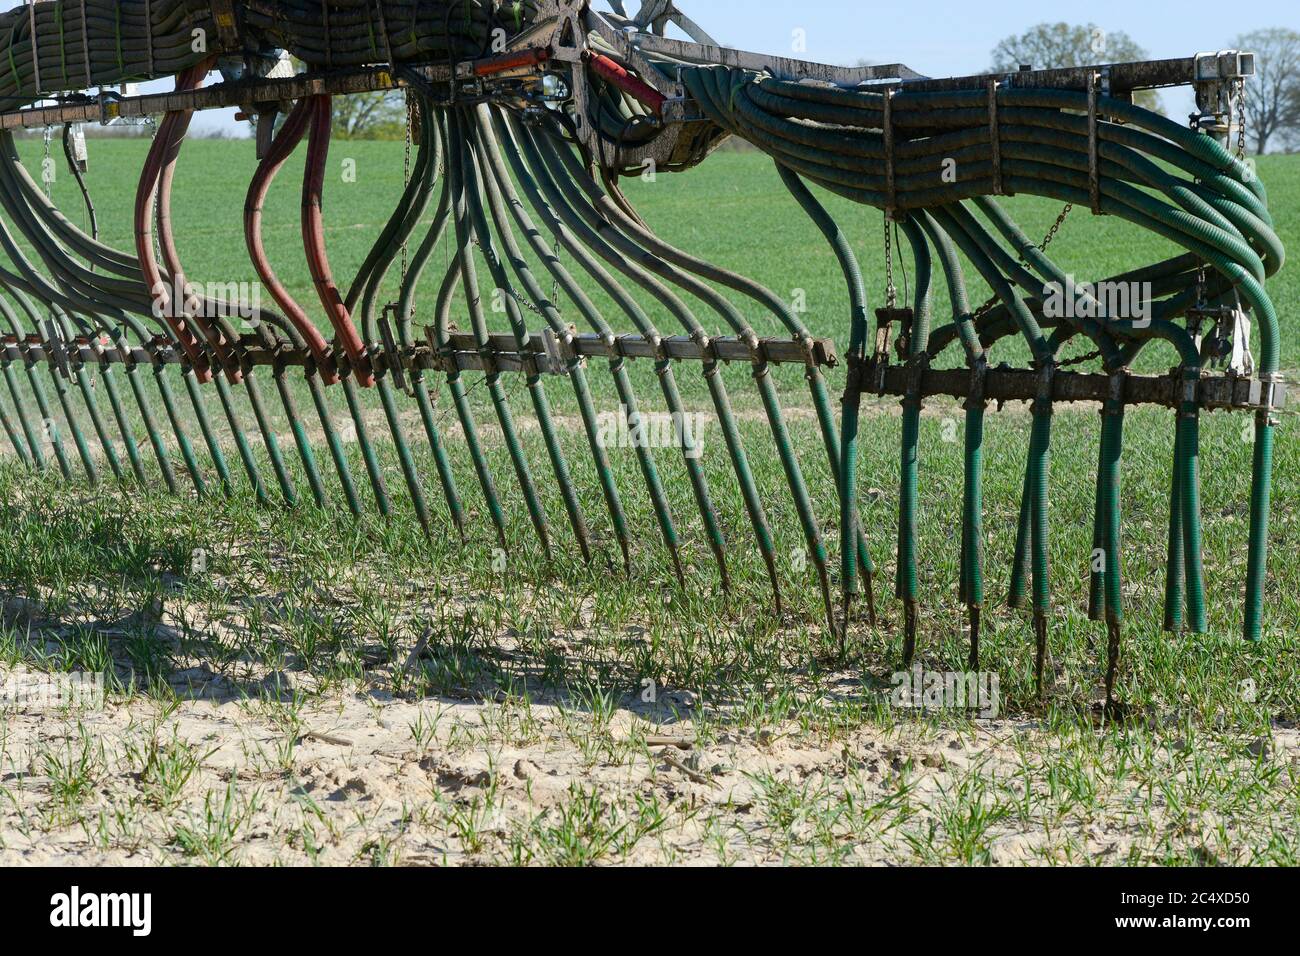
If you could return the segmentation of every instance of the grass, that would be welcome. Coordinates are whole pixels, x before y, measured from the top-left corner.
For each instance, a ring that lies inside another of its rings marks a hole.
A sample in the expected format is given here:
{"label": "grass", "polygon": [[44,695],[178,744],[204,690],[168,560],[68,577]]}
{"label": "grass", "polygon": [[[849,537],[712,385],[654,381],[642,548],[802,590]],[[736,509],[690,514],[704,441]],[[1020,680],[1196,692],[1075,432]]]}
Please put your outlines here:
{"label": "grass", "polygon": [[[684,541],[687,587],[676,586],[631,452],[611,454],[634,533],[633,574],[623,575],[570,393],[548,382],[564,448],[599,546],[591,566],[578,560],[536,428],[523,435],[559,549],[549,563],[536,545],[499,433],[485,427],[488,457],[508,508],[510,552],[502,562],[446,394],[437,407],[472,523],[463,548],[446,520],[428,451],[416,453],[438,527],[429,540],[419,534],[391,448],[381,450],[398,514],[351,521],[334,482],[332,510],[256,508],[248,491],[205,497],[30,474],[9,457],[0,464],[0,581],[6,600],[0,652],[8,667],[108,671],[120,705],[161,709],[122,752],[132,787],[126,806],[93,806],[105,758],[87,742],[53,744],[27,766],[35,793],[0,791],[5,827],[60,827],[77,816],[99,849],[143,845],[212,864],[239,860],[254,817],[276,803],[259,789],[270,779],[292,786],[304,769],[305,712],[339,694],[369,693],[379,721],[387,699],[420,706],[396,724],[414,761],[559,747],[578,776],[547,805],[502,816],[512,798],[496,783],[510,768],[492,765],[485,788],[436,773],[427,805],[345,824],[295,789],[288,845],[317,860],[349,825],[367,834],[348,851],[357,863],[452,859],[577,864],[706,855],[712,861],[846,862],[861,858],[970,863],[1004,861],[1008,834],[1026,836],[1023,859],[1164,863],[1216,858],[1285,863],[1295,858],[1295,766],[1270,743],[1300,717],[1300,522],[1288,504],[1300,496],[1300,450],[1287,414],[1277,443],[1266,641],[1256,646],[1239,641],[1251,448],[1236,417],[1206,415],[1202,429],[1203,512],[1211,633],[1196,638],[1160,630],[1172,420],[1167,412],[1134,408],[1126,424],[1123,498],[1127,617],[1120,694],[1136,715],[1133,723],[1094,726],[1105,636],[1085,615],[1098,429],[1095,409],[1061,409],[1054,433],[1051,483],[1054,687],[1046,705],[1035,700],[1030,622],[1000,606],[1009,571],[1028,430],[1022,407],[989,416],[986,441],[986,547],[990,594],[983,639],[984,664],[999,676],[1003,723],[902,711],[888,703],[902,613],[890,596],[900,430],[895,401],[868,399],[861,454],[863,508],[878,573],[879,628],[856,622],[844,662],[823,630],[815,585],[769,433],[744,369],[725,373],[780,551],[785,614],[777,617],[718,430],[706,428],[704,466],[728,536],[733,592],[722,594],[679,456],[658,454]],[[759,155],[724,152],[691,174],[629,184],[628,193],[662,237],[791,296],[803,289],[812,330],[845,342],[844,295],[836,263]],[[962,441],[958,403],[928,403],[921,433],[921,659],[927,670],[964,670],[966,640],[957,589]],[[176,182],[182,258],[194,280],[252,282],[237,219],[254,160],[249,142],[206,142],[189,147]],[[328,242],[336,275],[355,273],[401,182],[400,144],[339,143],[330,162],[356,159],[358,182],[327,189]],[[744,745],[752,755],[809,747],[841,754],[815,776],[661,763],[642,728],[629,736],[621,720],[651,706],[659,723],[688,726],[698,751]],[[240,743],[245,776],[213,777],[215,744],[178,734],[177,674],[196,672],[191,685],[228,687],[266,736]],[[1164,241],[1076,209],[1051,251],[1064,269],[1085,277],[1114,274],[1169,253]],[[131,183],[143,143],[91,142],[91,179],[107,243],[129,248]],[[781,369],[777,381],[824,534],[834,541],[835,493],[799,369]],[[268,244],[281,276],[301,302],[313,302],[296,235],[297,173],[291,163],[267,210]],[[1300,157],[1266,157],[1259,162],[1283,241],[1300,248]],[[884,297],[878,214],[826,198],[857,243],[873,304]],[[999,760],[957,767],[927,753],[937,739],[969,738],[988,726],[1032,729],[990,745]],[[1300,272],[1288,268],[1269,286],[1284,324],[1283,367],[1300,369]],[[679,779],[678,796],[586,784],[585,774],[650,764]],[[753,803],[683,804],[680,792],[739,774]],[[1044,233],[1060,209],[1052,203],[1017,197],[1011,209],[1030,234]],[[1082,833],[1094,821],[1126,834],[1123,861],[1104,854]],[[704,383],[686,366],[677,372],[689,407],[705,409]],[[618,408],[608,377],[592,366],[598,410]],[[864,736],[911,741],[890,755],[862,750]],[[54,197],[78,219],[73,182],[62,177]],[[638,394],[655,395],[651,369],[633,365]],[[410,848],[423,826],[446,836],[436,847]],[[485,392],[471,394],[480,424],[493,420]],[[269,672],[289,675],[306,690],[264,685]],[[510,387],[516,420],[529,420],[526,396]],[[771,316],[751,315],[761,334],[780,334]],[[288,424],[277,410],[276,426],[289,452]],[[134,816],[162,815],[156,834]],[[353,474],[365,481],[356,445],[351,447]],[[26,142],[23,155],[35,165],[40,144]],[[1023,361],[1013,344],[994,360]],[[0,709],[0,733],[20,716]],[[1173,359],[1149,353],[1148,372]],[[306,478],[289,462],[305,499]]]}

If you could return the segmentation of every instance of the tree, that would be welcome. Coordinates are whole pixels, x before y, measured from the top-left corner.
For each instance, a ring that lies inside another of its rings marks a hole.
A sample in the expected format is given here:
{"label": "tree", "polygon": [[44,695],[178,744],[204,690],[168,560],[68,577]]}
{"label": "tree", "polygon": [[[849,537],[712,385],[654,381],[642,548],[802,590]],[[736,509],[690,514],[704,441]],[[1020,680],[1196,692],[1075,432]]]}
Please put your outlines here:
{"label": "tree", "polygon": [[404,94],[400,91],[379,91],[368,93],[334,97],[333,102],[333,133],[340,139],[398,139],[403,138],[406,120],[406,108]]}
{"label": "tree", "polygon": [[1232,47],[1256,54],[1256,74],[1246,81],[1244,111],[1248,134],[1254,137],[1257,154],[1264,154],[1270,142],[1293,142],[1300,139],[1300,33],[1286,28],[1270,28],[1251,32],[1237,37]]}
{"label": "tree", "polygon": [[[1094,24],[1076,25],[1059,22],[1038,24],[1022,34],[1005,38],[993,50],[991,72],[1014,72],[1022,65],[1028,65],[1035,69],[1061,68],[1136,61],[1148,59],[1148,52],[1122,31],[1106,31]],[[1148,109],[1159,110],[1159,96],[1154,90],[1145,90],[1134,93],[1134,103]]]}
{"label": "tree", "polygon": [[1294,84],[1288,97],[1286,112],[1290,119],[1288,132],[1285,138],[1290,146],[1300,142],[1300,84]]}

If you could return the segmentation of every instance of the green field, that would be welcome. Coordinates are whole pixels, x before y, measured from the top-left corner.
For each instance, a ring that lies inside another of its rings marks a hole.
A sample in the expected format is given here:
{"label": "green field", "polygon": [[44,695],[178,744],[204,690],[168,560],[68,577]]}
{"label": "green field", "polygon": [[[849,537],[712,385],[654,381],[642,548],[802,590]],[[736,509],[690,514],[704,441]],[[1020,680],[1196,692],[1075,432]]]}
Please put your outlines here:
{"label": "green field", "polygon": [[[437,528],[430,541],[419,534],[390,448],[383,456],[399,514],[351,521],[320,450],[334,508],[315,510],[298,468],[299,509],[259,509],[245,487],[231,497],[168,496],[155,487],[86,486],[28,473],[9,455],[0,464],[0,583],[6,603],[0,657],[14,668],[109,670],[119,707],[157,707],[165,725],[180,697],[174,674],[198,662],[232,681],[287,671],[302,688],[278,726],[337,694],[484,706],[496,713],[554,705],[586,728],[567,737],[592,766],[620,767],[648,753],[645,728],[615,747],[610,723],[635,712],[645,685],[691,695],[690,708],[655,711],[649,725],[685,724],[703,748],[737,736],[761,752],[771,738],[843,753],[847,767],[863,734],[922,740],[995,732],[962,714],[920,716],[889,706],[890,679],[900,660],[900,607],[892,598],[900,431],[896,400],[866,399],[860,463],[864,522],[876,562],[879,626],[855,621],[844,660],[822,626],[819,595],[762,410],[744,368],[726,377],[782,556],[783,616],[774,615],[764,570],[716,427],[705,431],[705,469],[727,533],[733,592],[722,593],[679,456],[659,455],[687,558],[687,588],[677,586],[631,451],[612,456],[636,539],[632,575],[624,576],[568,387],[547,385],[599,554],[589,567],[579,559],[536,427],[523,435],[546,501],[557,557],[540,554],[497,430],[484,427],[490,461],[510,517],[510,555],[500,555],[445,391],[437,408],[472,524],[464,546],[446,518],[427,445],[415,443]],[[873,817],[840,816],[850,784],[748,775],[756,809],[721,808],[711,819],[726,839],[701,857],[849,861],[878,824],[899,838],[870,859],[987,862],[1000,835],[1043,831],[1064,836],[1029,855],[1051,860],[1295,862],[1300,652],[1300,450],[1288,413],[1277,441],[1266,640],[1255,646],[1240,641],[1251,453],[1244,419],[1208,414],[1202,421],[1201,466],[1209,635],[1161,631],[1173,414],[1136,408],[1127,417],[1123,475],[1126,622],[1119,692],[1133,720],[1096,728],[1106,633],[1085,615],[1099,427],[1096,409],[1061,409],[1054,431],[1051,480],[1053,612],[1050,639],[1055,678],[1045,704],[1035,699],[1030,619],[1004,607],[1028,435],[1027,410],[1010,405],[986,423],[985,519],[988,589],[982,664],[1000,677],[999,744],[1052,773],[1023,777],[938,769],[906,754],[885,787],[901,791]],[[726,152],[689,174],[627,184],[627,194],[665,240],[808,301],[807,325],[844,345],[847,297],[833,256],[758,153]],[[921,659],[927,670],[963,671],[967,641],[957,589],[962,473],[961,406],[937,399],[925,408],[921,445]],[[621,815],[645,822],[639,802],[601,792],[591,808],[580,775],[572,801],[496,831],[472,816],[491,809],[495,788],[467,803],[436,798],[433,829],[459,833],[454,858],[575,862],[638,857],[645,845],[607,837]],[[240,231],[244,192],[255,165],[251,142],[203,142],[189,144],[176,183],[179,251],[192,281],[253,282]],[[403,183],[400,143],[336,143],[330,162],[356,161],[356,183],[327,183],[328,241],[335,274],[345,282],[358,268]],[[1051,249],[1061,268],[1086,280],[1114,274],[1171,255],[1173,246],[1123,223],[1075,209]],[[91,141],[91,181],[105,242],[130,248],[130,207],[144,142]],[[11,804],[45,810],[7,812],[5,832],[89,831],[103,801],[57,797],[65,763],[58,755]],[[834,490],[800,370],[783,369],[779,388],[825,537],[836,542]],[[286,167],[267,211],[267,244],[278,273],[301,303],[315,304],[297,230],[300,164]],[[1265,157],[1258,162],[1282,240],[1300,249],[1300,157]],[[856,241],[873,308],[884,296],[880,213],[822,197]],[[162,858],[195,856],[192,815],[208,813],[208,794],[182,788],[154,834],[139,837]],[[1288,266],[1269,286],[1283,323],[1283,368],[1300,369],[1300,271]],[[1046,233],[1060,205],[1028,197],[1008,201],[1029,235]],[[1126,834],[1109,858],[1077,835],[1096,822]],[[54,196],[75,222],[83,221],[75,185],[61,168]],[[694,369],[677,371],[688,405],[704,411],[708,395]],[[598,410],[619,407],[609,376],[592,365]],[[430,313],[447,253],[438,251],[419,304]],[[653,372],[641,362],[634,379],[643,401],[655,394]],[[113,853],[122,839],[88,835],[85,852]],[[1141,370],[1166,371],[1175,357],[1149,349]],[[912,788],[925,776],[943,778],[937,803]],[[516,420],[532,420],[523,388],[510,387]],[[773,316],[747,315],[760,334],[781,334]],[[480,425],[493,419],[485,391],[472,393]],[[494,747],[535,733],[494,727]],[[644,830],[663,860],[666,824]],[[413,402],[403,420],[413,443],[421,436]],[[416,668],[399,667],[421,640],[428,650]],[[935,321],[950,313],[942,282],[937,283]],[[37,169],[41,144],[23,142],[24,158]],[[992,360],[1025,361],[1014,343]],[[842,391],[844,370],[830,371],[831,394]],[[353,473],[364,482],[360,451],[351,447]],[[983,301],[988,290],[971,278],[971,301]],[[290,754],[282,778],[303,772]],[[649,310],[663,331],[672,317]],[[290,454],[287,421],[276,421]]]}

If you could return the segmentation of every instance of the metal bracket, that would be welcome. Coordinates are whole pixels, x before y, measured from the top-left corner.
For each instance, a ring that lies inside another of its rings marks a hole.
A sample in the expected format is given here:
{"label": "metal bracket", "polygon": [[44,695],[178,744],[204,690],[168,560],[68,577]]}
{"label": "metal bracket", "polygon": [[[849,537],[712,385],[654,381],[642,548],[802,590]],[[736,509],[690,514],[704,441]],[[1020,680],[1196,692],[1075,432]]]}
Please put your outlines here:
{"label": "metal bracket", "polygon": [[1101,202],[1099,160],[1098,111],[1098,87],[1102,80],[1102,72],[1094,72],[1092,81],[1088,85],[1088,168],[1090,203],[1091,209],[1094,215],[1102,215]]}
{"label": "metal bracket", "polygon": [[236,52],[240,47],[241,43],[239,33],[237,17],[232,0],[211,0],[211,7],[219,38],[226,52]]}
{"label": "metal bracket", "polygon": [[69,138],[71,147],[69,160],[75,171],[85,174],[88,170],[88,151],[84,128],[81,124],[72,124]]}
{"label": "metal bracket", "polygon": [[71,372],[69,359],[62,333],[56,322],[51,318],[42,321],[41,326],[43,340],[52,357],[54,366],[65,380],[70,377]]}
{"label": "metal bracket", "polygon": [[1287,385],[1280,375],[1276,374],[1269,376],[1263,376],[1259,379],[1252,380],[1250,386],[1250,401],[1257,409],[1266,413],[1271,424],[1278,424],[1276,413],[1281,411],[1286,404],[1287,394]]}
{"label": "metal bracket", "polygon": [[882,125],[883,147],[885,157],[886,201],[885,209],[886,215],[892,218],[895,212],[897,203],[895,161],[894,151],[895,145],[895,132],[892,111],[892,100],[895,90],[888,86],[883,92],[882,107]]}
{"label": "metal bracket", "polygon": [[1000,127],[997,96],[1000,82],[994,78],[989,78],[987,85],[987,103],[992,167],[993,171],[993,191],[995,195],[1004,195],[1001,159]]}
{"label": "metal bracket", "polygon": [[1058,367],[1054,361],[1049,361],[1040,365],[1037,372],[1038,383],[1033,403],[1037,407],[1045,406],[1048,411],[1052,410],[1055,394],[1055,383]]}
{"label": "metal bracket", "polygon": [[1194,57],[1194,74],[1191,81],[1195,89],[1197,109],[1201,112],[1193,117],[1196,127],[1226,142],[1231,130],[1231,117],[1233,110],[1233,87],[1255,73],[1255,57],[1253,53],[1231,50],[1199,53]]}
{"label": "metal bracket", "polygon": [[1200,345],[1203,360],[1212,368],[1227,368],[1231,374],[1247,378],[1254,374],[1255,362],[1250,347],[1251,321],[1244,309],[1225,306],[1211,309],[1192,309],[1187,312],[1188,329],[1198,333],[1203,323],[1207,320],[1212,323],[1212,330]]}
{"label": "metal bracket", "polygon": [[964,407],[968,410],[985,407],[987,403],[987,387],[988,365],[986,357],[982,354],[970,368],[970,385],[966,403]]}
{"label": "metal bracket", "polygon": [[392,375],[394,382],[400,391],[409,397],[415,397],[414,389],[407,381],[401,359],[401,351],[398,347],[392,324],[399,303],[388,303],[382,310],[378,324],[384,346],[384,355],[388,357],[396,357],[396,361],[389,361],[388,370]]}

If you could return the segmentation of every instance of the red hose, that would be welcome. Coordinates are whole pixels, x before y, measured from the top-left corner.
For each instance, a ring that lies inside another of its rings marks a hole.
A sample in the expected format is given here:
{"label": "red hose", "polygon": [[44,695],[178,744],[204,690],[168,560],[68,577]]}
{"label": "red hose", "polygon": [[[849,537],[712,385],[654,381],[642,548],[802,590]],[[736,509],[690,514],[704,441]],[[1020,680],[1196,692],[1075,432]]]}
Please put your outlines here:
{"label": "red hose", "polygon": [[544,48],[535,48],[501,55],[476,61],[474,65],[475,76],[486,77],[510,70],[536,66],[550,59],[550,51]]}
{"label": "red hose", "polygon": [[274,180],[283,166],[301,142],[312,119],[313,108],[310,100],[305,98],[298,102],[285,120],[268,153],[261,163],[250,185],[244,212],[245,239],[251,260],[263,285],[301,335],[314,358],[325,385],[337,384],[339,380],[336,364],[329,345],[304,310],[278,280],[267,258],[262,233],[262,221],[265,199]]}
{"label": "red hose", "polygon": [[[184,318],[176,314],[168,287],[155,258],[150,216],[168,143],[173,140],[179,116],[176,112],[169,112],[163,119],[148,155],[137,190],[134,213],[136,251],[147,289],[154,301],[155,311],[169,326],[201,383],[211,382],[212,376],[209,359],[194,331]],[[194,88],[206,74],[209,65],[205,63],[184,72],[178,77],[176,87],[179,92]]]}
{"label": "red hose", "polygon": [[630,73],[615,61],[606,56],[586,51],[583,56],[595,73],[652,110],[658,115],[662,115],[663,106],[667,101],[667,97]]}
{"label": "red hose", "polygon": [[332,119],[331,96],[325,95],[312,98],[312,120],[302,198],[302,231],[308,266],[320,301],[335,330],[339,343],[348,356],[358,384],[369,389],[375,383],[366,348],[351,319],[349,311],[333,279],[325,247],[322,206],[324,181],[328,159]]}
{"label": "red hose", "polygon": [[[176,245],[172,225],[171,206],[172,190],[177,162],[193,116],[193,110],[177,111],[176,121],[166,142],[158,181],[156,219],[159,247],[162,253],[164,264],[172,277],[172,292],[184,296],[187,283]],[[243,377],[241,363],[236,351],[238,344],[229,340],[217,324],[207,321],[206,317],[191,313],[188,301],[182,301],[180,305],[181,315],[196,326],[206,337],[231,384],[241,384]],[[210,65],[203,65],[191,88],[200,87]]]}

